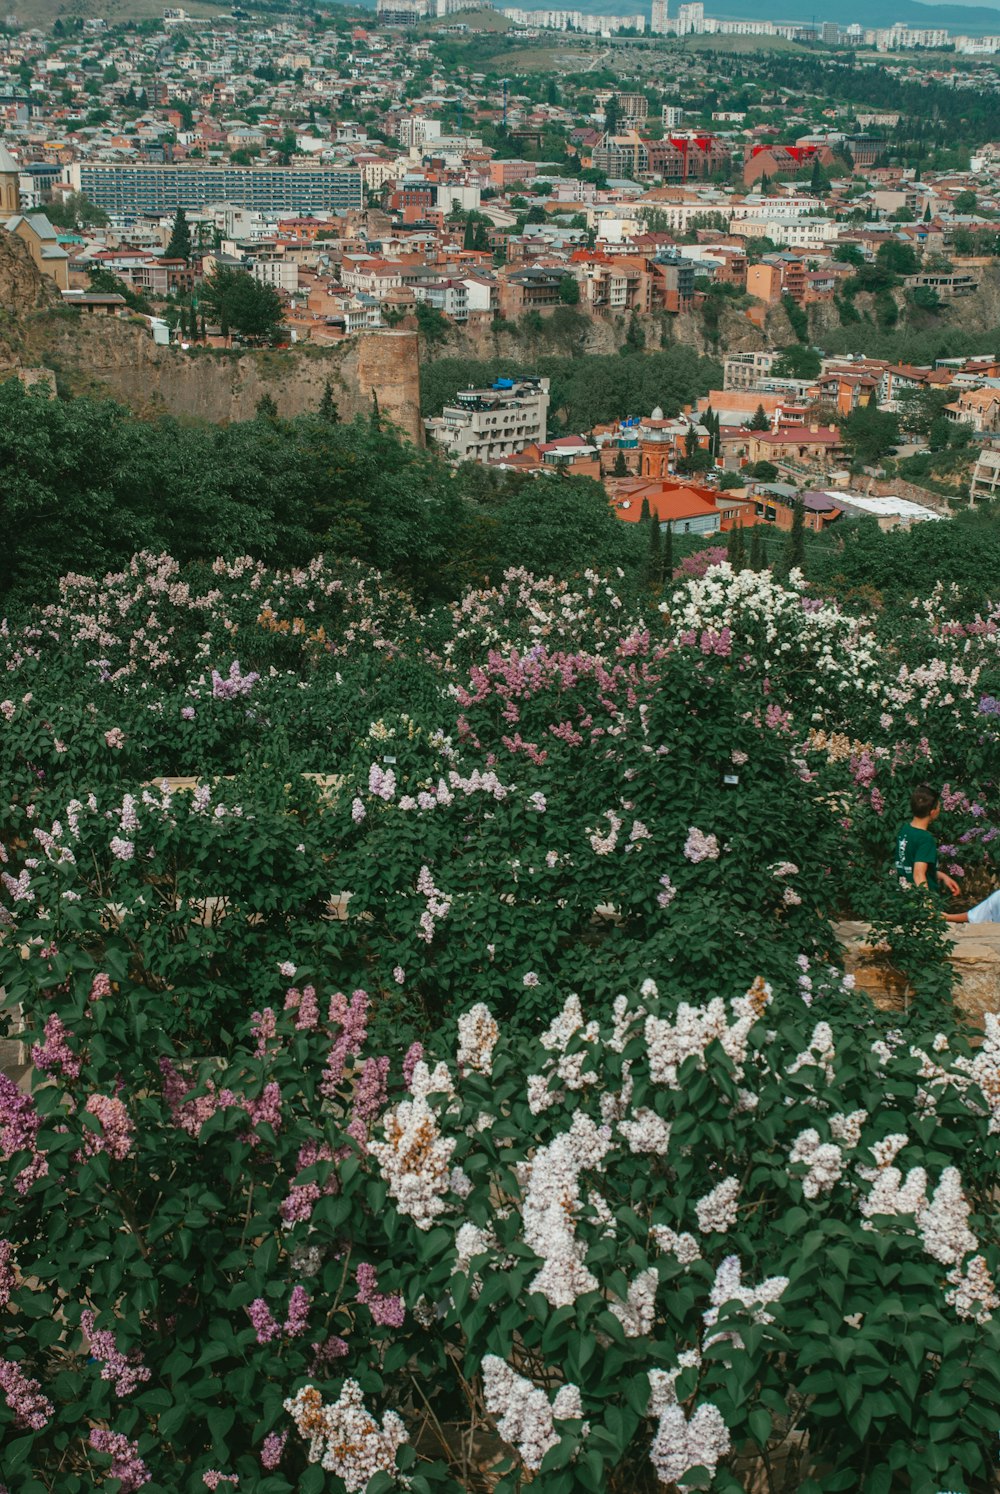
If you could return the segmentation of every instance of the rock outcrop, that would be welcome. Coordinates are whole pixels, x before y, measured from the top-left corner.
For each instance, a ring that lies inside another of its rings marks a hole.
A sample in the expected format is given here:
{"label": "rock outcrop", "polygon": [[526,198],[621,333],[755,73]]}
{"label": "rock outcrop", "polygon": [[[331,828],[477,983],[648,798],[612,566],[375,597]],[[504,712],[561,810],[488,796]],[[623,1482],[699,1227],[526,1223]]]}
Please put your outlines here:
{"label": "rock outcrop", "polygon": [[423,444],[417,334],[403,331],[364,334],[327,348],[305,344],[288,348],[234,351],[199,348],[187,353],[154,344],[144,321],[86,316],[62,309],[34,312],[1,330],[0,365],[15,363],[41,364],[56,371],[61,392],[118,399],[146,418],[165,414],[217,423],[251,419],[262,396],[269,395],[283,418],[317,410],[328,382],[344,420],[371,410],[374,390],[382,413],[416,444]]}
{"label": "rock outcrop", "polygon": [[[957,1012],[976,1025],[982,1025],[985,1012],[1000,1013],[1000,924],[952,925],[947,932],[952,945],[950,961],[957,978],[954,1000]],[[914,1000],[913,988],[905,976],[893,967],[872,947],[867,925],[859,922],[843,922],[835,926],[842,949],[845,970],[854,974],[858,989],[865,991],[881,1010],[904,1011]]]}
{"label": "rock outcrop", "polygon": [[30,311],[60,304],[60,294],[55,284],[41,273],[34,261],[26,244],[15,235],[0,229],[0,309],[9,315],[19,317]]}

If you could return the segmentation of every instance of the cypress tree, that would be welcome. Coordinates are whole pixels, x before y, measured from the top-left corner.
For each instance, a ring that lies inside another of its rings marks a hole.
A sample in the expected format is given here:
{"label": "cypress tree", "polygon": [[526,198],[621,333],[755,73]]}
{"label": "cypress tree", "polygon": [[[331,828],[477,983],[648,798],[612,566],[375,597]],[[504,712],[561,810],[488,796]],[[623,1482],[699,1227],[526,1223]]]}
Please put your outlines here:
{"label": "cypress tree", "polygon": [[805,559],[804,505],[798,501],[793,506],[793,522],[786,544],[788,569],[804,567]]}
{"label": "cypress tree", "polygon": [[669,523],[662,533],[662,540],[660,561],[662,578],[667,582],[671,579],[673,564],[672,530]]}
{"label": "cypress tree", "polygon": [[339,409],[333,394],[331,382],[327,380],[325,384],[318,412],[320,418],[330,424],[336,424],[339,420]]}
{"label": "cypress tree", "polygon": [[755,523],[752,528],[749,558],[749,565],[752,570],[759,572],[766,568],[766,558],[763,534],[763,526]]}
{"label": "cypress tree", "polygon": [[658,584],[662,579],[663,558],[662,554],[661,533],[659,522],[650,522],[649,530],[648,574],[651,584]]}
{"label": "cypress tree", "polygon": [[735,523],[733,527],[729,532],[727,543],[727,559],[734,571],[740,571],[746,568],[746,550],[741,527]]}
{"label": "cypress tree", "polygon": [[165,253],[167,258],[180,258],[189,263],[192,255],[192,243],[190,227],[187,222],[185,211],[183,207],[178,207],[176,212],[171,234]]}

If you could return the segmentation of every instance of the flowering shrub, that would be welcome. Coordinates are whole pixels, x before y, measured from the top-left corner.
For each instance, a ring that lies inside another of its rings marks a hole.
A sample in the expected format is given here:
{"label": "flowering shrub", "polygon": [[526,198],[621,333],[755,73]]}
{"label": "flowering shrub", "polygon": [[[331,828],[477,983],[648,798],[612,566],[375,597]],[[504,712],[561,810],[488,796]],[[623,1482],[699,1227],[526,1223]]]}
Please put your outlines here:
{"label": "flowering shrub", "polygon": [[[66,579],[61,602],[2,628],[0,900],[3,1025],[31,1059],[21,1086],[0,1075],[0,1482],[16,1493],[234,1488],[259,1494],[534,1487],[551,1494],[681,1487],[794,1490],[976,1490],[991,1465],[998,1416],[996,1175],[1000,1028],[972,1048],[950,1014],[940,920],[924,898],[884,873],[914,779],[943,780],[942,864],[979,886],[993,874],[998,616],[967,617],[941,592],[898,619],[849,613],[803,588],[720,564],[678,582],[664,612],[638,613],[610,580],[546,583],[521,572],[424,615],[373,576],[322,561],[285,575],[243,560],[184,575],[166,558],[143,556],[122,577]],[[842,911],[871,916],[877,939],[907,956],[919,999],[895,1028],[838,975],[832,922]]]}
{"label": "flowering shrub", "polygon": [[470,1489],[488,1463],[497,1488],[513,1490],[528,1478],[550,1494],[674,1485],[738,1490],[766,1456],[787,1490],[859,1487],[862,1472],[888,1486],[906,1468],[915,1492],[972,1487],[995,1443],[1000,1251],[993,1200],[1000,1126],[1000,1022],[989,1017],[986,1045],[973,1052],[960,1036],[859,1028],[853,997],[836,973],[801,960],[798,989],[774,993],[760,980],[744,995],[687,1005],[647,981],[599,1018],[571,995],[537,1037],[512,1037],[481,1004],[460,1018],[456,1052],[410,1053],[403,1068],[368,1049],[366,993],[329,994],[296,969],[282,999],[246,1018],[227,1058],[184,1054],[144,1020],[139,990],[89,966],[83,945],[51,957],[50,983],[29,1002],[28,1025],[44,1020],[48,1053],[29,1094],[0,1078],[0,1308],[5,1324],[0,1376],[0,1476],[17,1489],[232,1487],[267,1494],[297,1490]]}

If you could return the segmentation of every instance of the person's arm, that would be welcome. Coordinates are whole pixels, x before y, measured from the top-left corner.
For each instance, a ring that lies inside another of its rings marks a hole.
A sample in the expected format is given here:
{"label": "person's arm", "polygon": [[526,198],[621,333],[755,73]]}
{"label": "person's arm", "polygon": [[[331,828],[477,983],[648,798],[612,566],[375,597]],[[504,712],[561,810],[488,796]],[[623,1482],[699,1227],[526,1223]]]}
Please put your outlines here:
{"label": "person's arm", "polygon": [[928,887],[927,879],[928,863],[923,861],[915,861],[913,867],[913,881],[915,886],[920,887]]}
{"label": "person's arm", "polygon": [[958,883],[951,877],[938,869],[937,876],[938,882],[946,888],[951,895],[955,896],[959,894],[960,890]]}

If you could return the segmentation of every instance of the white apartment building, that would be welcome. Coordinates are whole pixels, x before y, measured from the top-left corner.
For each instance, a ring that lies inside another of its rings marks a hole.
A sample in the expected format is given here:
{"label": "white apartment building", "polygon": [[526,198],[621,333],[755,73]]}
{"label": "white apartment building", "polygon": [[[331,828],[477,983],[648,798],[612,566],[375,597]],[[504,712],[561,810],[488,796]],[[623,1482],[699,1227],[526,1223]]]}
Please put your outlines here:
{"label": "white apartment building", "polygon": [[675,27],[677,36],[703,33],[705,29],[704,5],[701,0],[689,0],[689,3],[681,3],[678,9]]}
{"label": "white apartment building", "polygon": [[285,259],[284,255],[250,260],[248,268],[256,282],[269,285],[278,290],[293,294],[298,290],[299,265],[297,261]]}
{"label": "white apartment building", "polygon": [[678,106],[664,105],[662,109],[662,125],[665,131],[682,128],[684,120],[684,110]]}
{"label": "white apartment building", "polygon": [[994,501],[1000,494],[1000,450],[984,449],[980,453],[973,471],[970,490],[970,498],[972,502],[983,501]]}
{"label": "white apartment building", "polygon": [[769,238],[776,244],[794,248],[820,248],[837,237],[839,226],[835,220],[823,218],[819,219],[774,216],[769,218],[749,219],[732,218],[729,227],[730,233],[746,238]]}
{"label": "white apartment building", "polygon": [[400,120],[397,127],[397,136],[402,146],[408,147],[439,139],[442,131],[441,121],[419,115],[411,115]]}
{"label": "white apartment building", "polygon": [[669,0],[652,0],[651,17],[651,33],[656,34],[666,34],[668,29]]}
{"label": "white apartment building", "polygon": [[492,387],[460,391],[453,403],[445,406],[440,416],[425,420],[426,433],[453,461],[473,461],[484,463],[519,453],[531,442],[545,443],[550,381],[546,378],[498,379]]}

